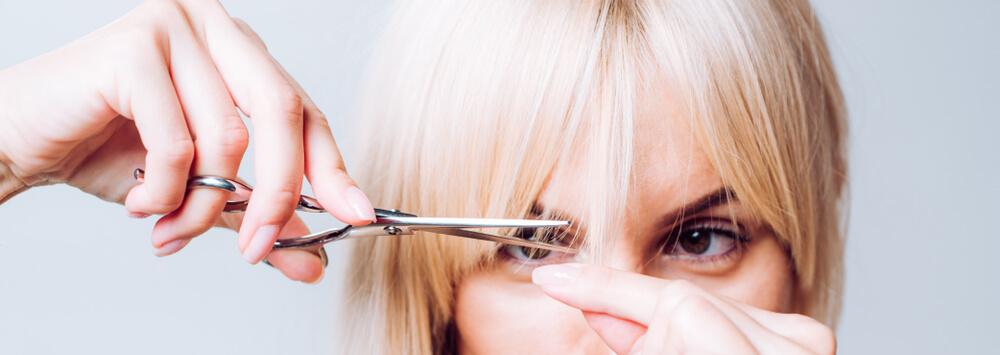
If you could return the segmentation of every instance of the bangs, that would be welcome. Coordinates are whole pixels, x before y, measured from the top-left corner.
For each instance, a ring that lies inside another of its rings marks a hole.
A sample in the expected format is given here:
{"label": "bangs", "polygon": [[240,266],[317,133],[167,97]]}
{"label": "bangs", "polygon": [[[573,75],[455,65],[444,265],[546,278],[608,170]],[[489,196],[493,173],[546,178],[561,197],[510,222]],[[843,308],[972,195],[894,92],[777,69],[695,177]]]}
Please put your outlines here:
{"label": "bangs", "polygon": [[[582,163],[578,174],[587,182],[586,217],[591,236],[611,235],[624,207],[630,164],[635,64],[628,34],[637,32],[622,27],[625,18],[595,2],[564,3],[552,2],[521,2],[498,5],[488,1],[480,6],[449,8],[430,13],[441,18],[420,17],[420,24],[395,21],[394,26],[449,33],[415,37],[439,41],[405,41],[387,37],[381,58],[391,58],[393,65],[375,65],[386,79],[404,77],[417,80],[379,85],[380,97],[393,97],[393,105],[376,102],[364,104],[369,131],[371,164],[361,180],[382,188],[369,194],[378,206],[392,206],[430,216],[476,216],[526,219],[557,163]],[[496,246],[477,241],[429,236],[391,242],[396,249],[413,247],[442,256],[454,276],[494,255]],[[596,256],[613,238],[585,241]],[[402,7],[399,19],[415,19],[405,12],[427,10]],[[542,211],[536,218],[552,218],[551,211]]]}
{"label": "bangs", "polygon": [[[845,173],[842,149],[844,122],[842,100],[821,32],[806,1],[509,1],[399,2],[374,56],[360,108],[365,130],[364,166],[356,176],[376,206],[415,212],[424,216],[517,218],[560,218],[552,211],[531,211],[555,170],[569,165],[584,184],[580,219],[587,222],[587,236],[575,235],[592,262],[603,263],[618,238],[632,175],[634,120],[637,96],[665,82],[674,90],[700,144],[724,182],[751,213],[772,227],[779,240],[789,249],[799,287],[797,311],[833,323],[838,306],[841,245],[837,206]],[[465,273],[491,261],[499,249],[492,243],[426,234],[410,237],[355,240],[348,300],[351,308],[349,324],[358,324],[348,341],[364,353],[439,352],[451,320],[454,288]]]}

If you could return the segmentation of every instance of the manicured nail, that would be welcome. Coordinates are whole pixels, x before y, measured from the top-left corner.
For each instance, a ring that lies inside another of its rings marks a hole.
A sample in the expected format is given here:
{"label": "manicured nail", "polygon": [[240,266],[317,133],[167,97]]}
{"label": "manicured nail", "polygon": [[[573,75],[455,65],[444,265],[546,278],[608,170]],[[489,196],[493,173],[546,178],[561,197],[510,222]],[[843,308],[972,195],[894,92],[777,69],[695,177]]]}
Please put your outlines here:
{"label": "manicured nail", "polygon": [[129,217],[139,219],[146,218],[150,216],[150,214],[139,212],[130,212],[128,215]]}
{"label": "manicured nail", "polygon": [[322,281],[325,276],[325,269],[323,269],[320,274],[319,277],[312,281],[304,282],[304,283],[312,285],[318,284]]}
{"label": "manicured nail", "polygon": [[358,187],[354,186],[351,186],[345,189],[345,196],[348,202],[349,203],[359,219],[366,220],[375,220],[374,210],[370,201]]}
{"label": "manicured nail", "polygon": [[537,268],[532,272],[532,282],[540,286],[547,288],[554,288],[568,286],[574,284],[577,280],[582,270],[582,266],[578,264],[559,264],[555,265],[550,265]]}
{"label": "manicured nail", "polygon": [[257,228],[250,241],[248,247],[244,250],[242,255],[246,261],[251,264],[255,264],[261,261],[266,255],[274,243],[275,237],[279,230],[278,226],[274,225],[265,225]]}
{"label": "manicured nail", "polygon": [[166,243],[159,248],[154,249],[154,255],[160,257],[168,256],[173,254],[177,252],[186,246],[190,241],[190,239],[181,239]]}

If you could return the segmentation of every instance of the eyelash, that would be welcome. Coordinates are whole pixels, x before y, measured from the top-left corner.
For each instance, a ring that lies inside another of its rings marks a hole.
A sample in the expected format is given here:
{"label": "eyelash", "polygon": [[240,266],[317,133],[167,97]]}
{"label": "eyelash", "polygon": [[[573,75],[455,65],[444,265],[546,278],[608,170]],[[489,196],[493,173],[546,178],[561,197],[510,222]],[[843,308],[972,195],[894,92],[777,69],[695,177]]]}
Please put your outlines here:
{"label": "eyelash", "polygon": [[[534,266],[555,263],[572,259],[576,254],[565,253],[511,245],[503,245],[499,247],[498,255],[509,260],[528,266]],[[536,239],[534,235],[528,236],[529,229],[520,229],[514,234],[523,239],[545,240],[554,244],[568,244],[572,238],[572,234],[562,230],[556,231],[554,236],[552,231],[545,231],[541,237]]]}
{"label": "eyelash", "polygon": [[[744,233],[745,229],[737,222],[720,218],[707,217],[699,218],[683,222],[675,229],[668,234],[660,249],[662,256],[679,261],[702,265],[720,264],[740,255],[751,240],[750,236]],[[734,244],[731,248],[716,255],[704,256],[690,253],[680,244],[680,238],[696,232],[708,235],[708,244],[705,248],[713,248],[720,238],[730,238]],[[679,255],[676,253],[689,253]]]}
{"label": "eyelash", "polygon": [[[678,261],[709,267],[715,264],[722,264],[740,255],[746,246],[752,239],[744,230],[740,223],[727,219],[711,217],[703,217],[682,222],[674,230],[667,234],[660,249],[660,254],[667,258]],[[571,260],[576,255],[510,245],[498,246],[498,255],[508,260],[527,266],[535,266]],[[695,255],[671,255],[673,251],[683,247],[678,244],[681,236],[693,232],[705,232],[710,238],[707,248],[711,248],[716,242],[716,236],[733,239],[734,246],[718,255],[703,256]],[[567,243],[567,239],[571,234],[561,230],[554,236],[548,231],[540,238],[555,243]],[[518,230],[515,234],[524,239],[540,239],[527,235],[528,230]]]}

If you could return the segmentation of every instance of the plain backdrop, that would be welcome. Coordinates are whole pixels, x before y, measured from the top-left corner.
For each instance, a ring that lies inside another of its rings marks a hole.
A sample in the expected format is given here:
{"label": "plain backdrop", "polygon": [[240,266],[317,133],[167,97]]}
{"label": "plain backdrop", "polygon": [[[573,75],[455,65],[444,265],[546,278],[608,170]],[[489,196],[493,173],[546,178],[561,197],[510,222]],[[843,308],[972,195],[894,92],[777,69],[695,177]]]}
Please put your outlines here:
{"label": "plain backdrop", "polygon": [[[996,354],[993,342],[1000,334],[1000,288],[997,222],[1000,217],[1000,145],[997,141],[1000,92],[999,2],[989,1],[822,0],[814,2],[826,29],[849,102],[851,117],[850,191],[845,308],[838,332],[841,354]],[[213,230],[176,255],[165,259],[152,256],[148,236],[154,220],[130,220],[121,206],[104,202],[63,185],[33,189],[0,206],[0,354],[337,354],[338,312],[346,254],[343,247],[328,246],[332,259],[326,280],[314,286],[288,281],[264,265],[249,267],[238,255],[232,231]],[[249,22],[267,42],[273,55],[297,78],[328,115],[350,166],[355,145],[351,117],[359,77],[375,36],[387,17],[385,1],[243,1],[224,1],[231,14]],[[49,51],[116,19],[136,5],[138,1],[0,0],[0,69]],[[306,220],[313,229],[337,225],[329,217],[317,216]],[[252,181],[252,162],[247,161],[241,170]]]}

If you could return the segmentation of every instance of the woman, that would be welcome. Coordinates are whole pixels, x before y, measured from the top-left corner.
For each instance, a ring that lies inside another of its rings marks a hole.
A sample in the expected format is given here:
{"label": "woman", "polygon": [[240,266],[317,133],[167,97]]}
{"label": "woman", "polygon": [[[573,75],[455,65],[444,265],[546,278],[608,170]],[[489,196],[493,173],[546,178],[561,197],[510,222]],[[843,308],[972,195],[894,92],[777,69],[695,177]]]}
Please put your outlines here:
{"label": "woman", "polygon": [[[573,220],[572,228],[548,235],[527,235],[581,247],[582,253],[569,255],[435,236],[362,240],[356,244],[348,297],[350,353],[711,353],[834,353],[833,332],[839,305],[841,243],[837,204],[844,186],[844,116],[841,96],[818,23],[806,1],[609,1],[405,2],[398,4],[373,65],[363,107],[367,161],[359,180],[377,205],[441,216],[558,217]],[[321,276],[316,255],[304,252],[267,252],[273,239],[305,230],[290,212],[304,170],[322,203],[343,221],[361,225],[371,219],[371,206],[346,174],[322,115],[272,59],[247,25],[231,19],[217,3],[159,0],[65,49],[0,73],[1,101],[19,104],[4,117],[2,152],[5,192],[43,181],[66,181],[105,198],[122,203],[135,214],[165,213],[152,237],[159,254],[171,254],[216,221],[223,197],[208,191],[182,195],[187,173],[233,176],[247,138],[233,107],[248,114],[258,133],[258,190],[240,229],[240,248],[251,263],[267,258],[292,279],[312,281]],[[109,58],[120,63],[90,80],[71,80],[48,96],[46,106],[32,105],[30,85],[13,92],[9,83],[34,82],[40,88],[80,72],[78,65]],[[120,173],[140,164],[145,154],[149,180],[134,188]]]}
{"label": "woman", "polygon": [[842,98],[818,23],[805,0],[748,1],[605,1],[402,2],[397,6],[373,65],[362,119],[369,127],[361,181],[376,204],[440,216],[557,217],[573,220],[573,229],[545,237],[584,248],[577,256],[438,237],[370,239],[357,242],[348,294],[351,353],[607,353],[607,347],[618,353],[834,353],[834,340],[827,325],[834,325],[839,305],[841,245],[837,204],[844,182]]}

